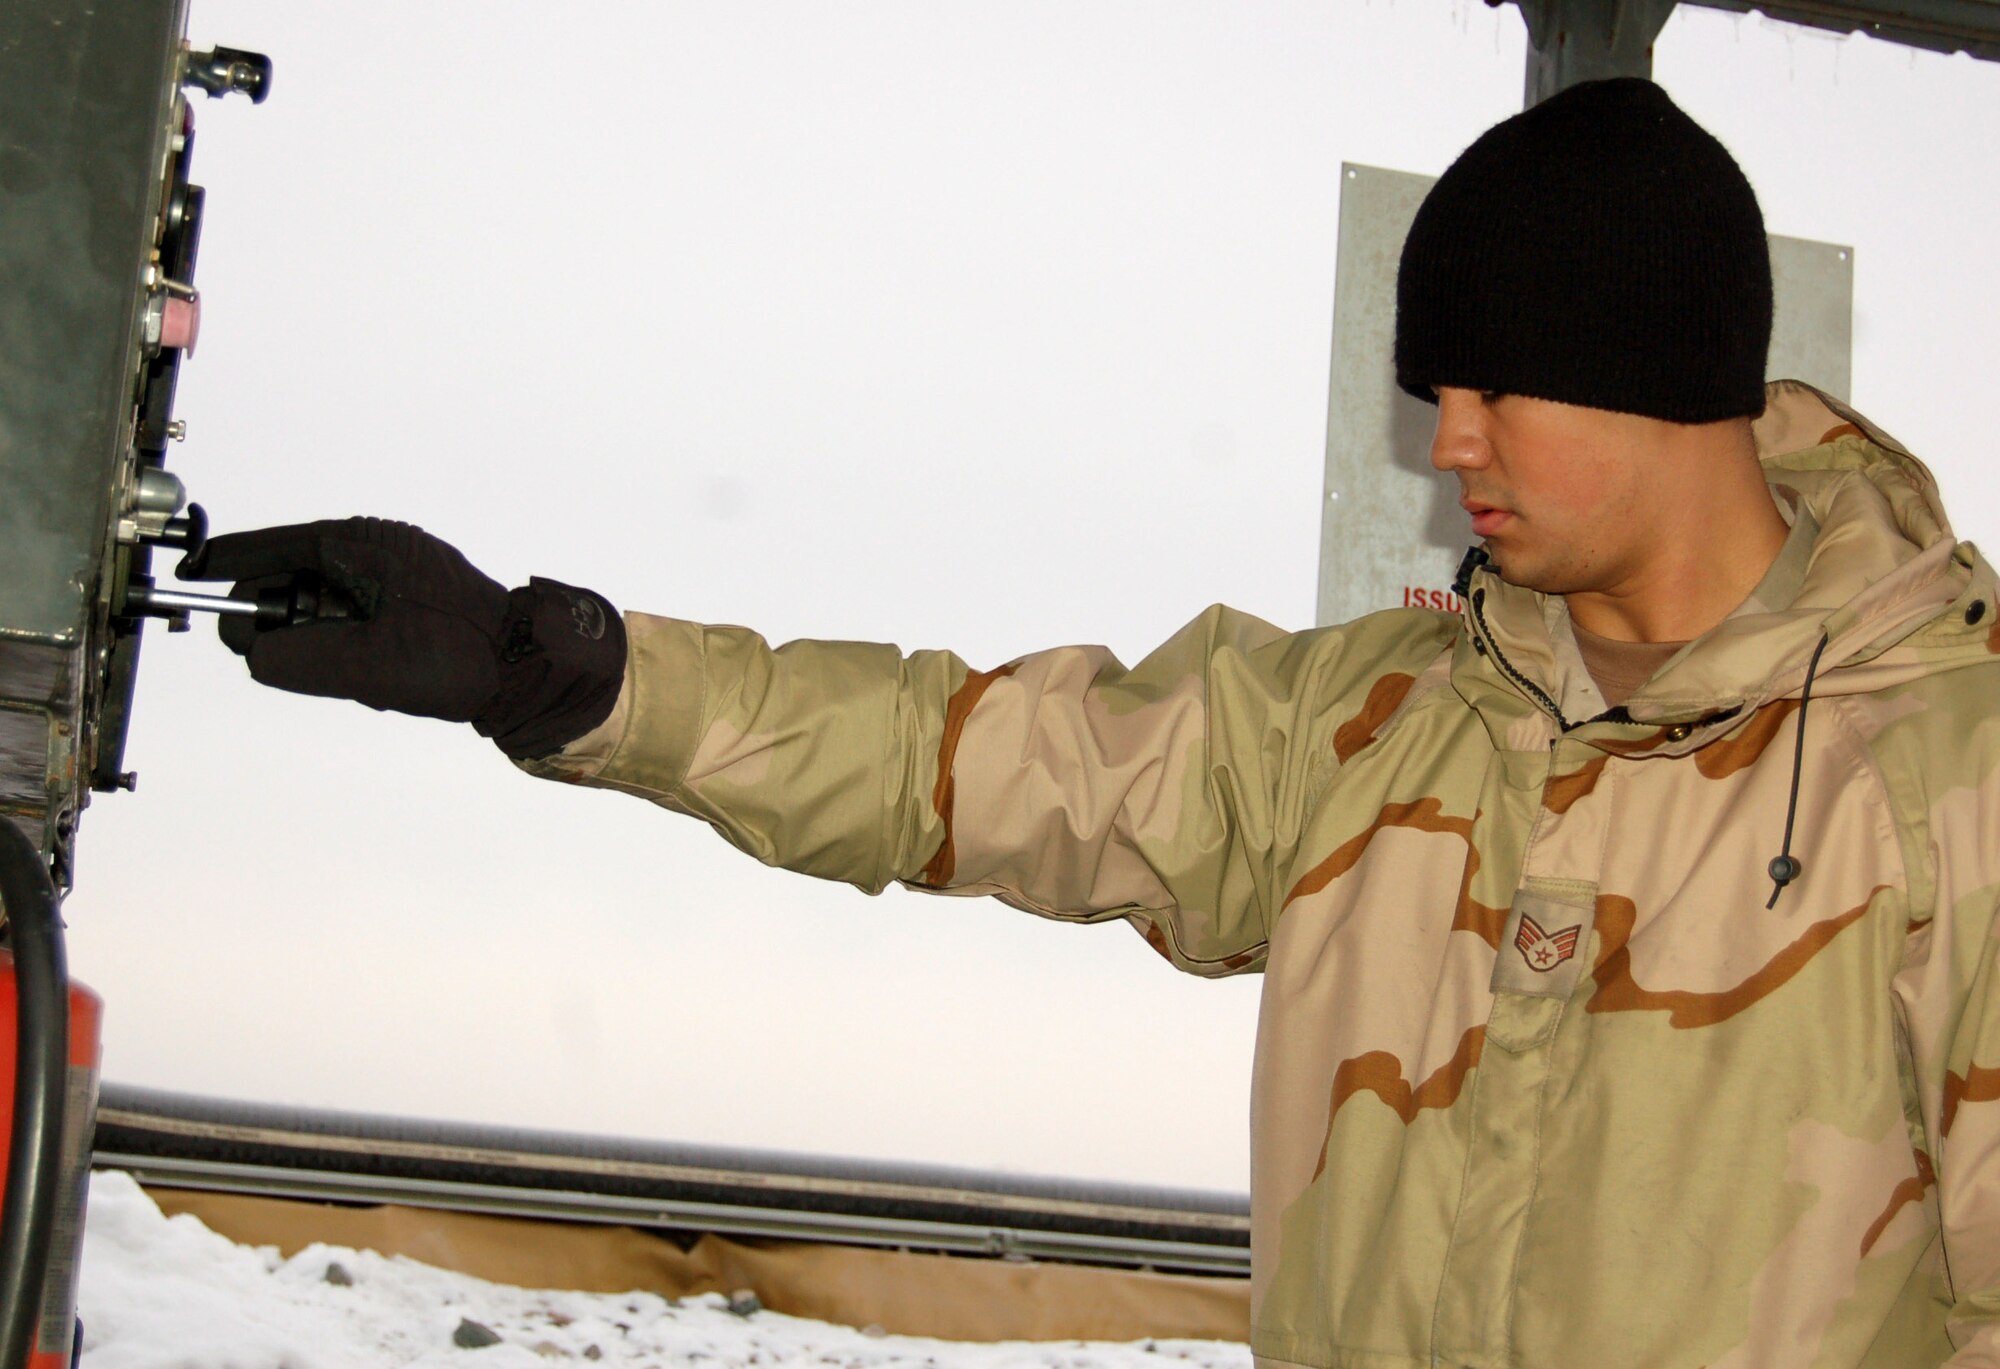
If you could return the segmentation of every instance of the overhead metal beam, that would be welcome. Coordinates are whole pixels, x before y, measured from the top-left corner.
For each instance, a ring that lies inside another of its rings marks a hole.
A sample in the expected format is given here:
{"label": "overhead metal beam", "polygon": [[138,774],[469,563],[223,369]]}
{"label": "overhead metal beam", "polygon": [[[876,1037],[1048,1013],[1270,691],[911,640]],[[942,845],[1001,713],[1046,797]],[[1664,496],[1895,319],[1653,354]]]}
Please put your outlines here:
{"label": "overhead metal beam", "polygon": [[[1676,0],[1512,0],[1523,16],[1529,41],[1524,105],[1529,106],[1576,82],[1620,76],[1651,77],[1652,45],[1675,7]],[[2000,61],[2000,0],[1685,0],[1712,9],[1741,14],[1757,13],[1774,20],[1841,33],[1860,33],[1878,40],[1946,54],[1964,53],[1980,60]],[[1509,0],[1486,0],[1494,8]]]}
{"label": "overhead metal beam", "polygon": [[2000,0],[1778,0],[1777,4],[1754,0],[1688,0],[1706,7],[1740,13],[1758,12],[1772,19],[1843,33],[1859,32],[1876,39],[1948,54],[1962,52],[1981,60],[2000,61]]}

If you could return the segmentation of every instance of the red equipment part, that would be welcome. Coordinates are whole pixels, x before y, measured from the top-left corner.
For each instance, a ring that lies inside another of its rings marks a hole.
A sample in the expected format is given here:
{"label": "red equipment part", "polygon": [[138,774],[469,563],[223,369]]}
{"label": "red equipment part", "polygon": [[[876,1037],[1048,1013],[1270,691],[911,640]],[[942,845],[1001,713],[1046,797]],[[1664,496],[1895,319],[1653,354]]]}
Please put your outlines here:
{"label": "red equipment part", "polygon": [[[77,1338],[75,1327],[75,1297],[98,1087],[102,1000],[88,988],[71,980],[68,993],[69,1015],[67,1082],[59,1187],[60,1203],[43,1281],[38,1329],[27,1369],[71,1369]],[[17,1044],[15,1022],[17,983],[12,953],[0,948],[0,1139],[11,1128]],[[4,1189],[8,1160],[5,1144],[0,1144],[0,1190]]]}

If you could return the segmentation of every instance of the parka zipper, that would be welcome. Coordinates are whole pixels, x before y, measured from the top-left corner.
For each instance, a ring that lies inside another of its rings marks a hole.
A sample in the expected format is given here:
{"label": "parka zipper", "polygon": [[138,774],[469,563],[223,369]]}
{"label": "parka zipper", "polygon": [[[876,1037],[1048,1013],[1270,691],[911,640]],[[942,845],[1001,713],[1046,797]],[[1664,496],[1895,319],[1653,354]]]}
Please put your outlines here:
{"label": "parka zipper", "polygon": [[[1803,763],[1805,711],[1810,701],[1813,680],[1829,638],[1823,633],[1809,663],[1799,705],[1791,785],[1781,854],[1770,862],[1768,872],[1774,884],[1766,909],[1774,907],[1784,889],[1803,872],[1803,863],[1790,854]],[[1475,548],[1461,565],[1457,589],[1470,608],[1475,630],[1475,647],[1481,649],[1511,681],[1552,716],[1565,734],[1573,728],[1553,699],[1510,663],[1497,645],[1483,612],[1485,589],[1469,590],[1470,575],[1484,560]],[[1731,709],[1725,714],[1714,715],[1710,722],[1733,715],[1739,710]]]}
{"label": "parka zipper", "polygon": [[1483,587],[1472,592],[1468,598],[1477,630],[1490,656],[1507,677],[1534,701],[1541,705],[1556,721],[1563,732],[1571,731],[1573,726],[1567,719],[1554,699],[1512,665],[1500,650],[1483,613],[1485,591]]}

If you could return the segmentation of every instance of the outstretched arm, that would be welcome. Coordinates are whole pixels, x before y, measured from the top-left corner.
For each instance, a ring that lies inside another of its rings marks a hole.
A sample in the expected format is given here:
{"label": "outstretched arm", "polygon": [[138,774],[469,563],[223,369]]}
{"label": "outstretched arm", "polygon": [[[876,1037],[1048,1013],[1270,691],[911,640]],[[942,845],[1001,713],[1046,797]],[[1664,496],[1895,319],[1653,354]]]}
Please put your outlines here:
{"label": "outstretched arm", "polygon": [[1287,635],[1250,616],[1213,607],[1130,670],[1100,647],[1071,647],[1036,653],[990,671],[975,671],[953,655],[857,643],[801,641],[773,649],[749,630],[629,614],[627,681],[607,721],[557,754],[525,765],[543,776],[627,791],[707,821],[730,842],[765,862],[878,890],[893,880],[930,891],[991,895],[1038,914],[1084,922],[1127,917],[1174,963],[1199,973],[1224,974],[1260,964],[1281,890],[1276,886],[1310,805],[1337,762],[1334,734],[1362,704],[1343,673],[1339,634]]}
{"label": "outstretched arm", "polygon": [[1375,706],[1383,649],[1425,659],[1445,647],[1452,629],[1438,615],[1410,614],[1363,653],[1348,652],[1346,629],[1290,635],[1250,616],[1215,606],[1129,670],[1100,647],[1064,647],[977,672],[953,655],[862,643],[802,641],[773,649],[751,631],[638,614],[621,619],[601,596],[544,579],[508,592],[440,540],[405,524],[352,518],[220,537],[183,566],[190,577],[234,580],[234,598],[291,597],[303,588],[333,616],[226,619],[223,636],[265,684],[472,724],[530,771],[556,779],[623,790],[702,819],[758,860],[877,891],[892,881],[934,892],[993,895],[1039,915],[1082,921],[1128,918],[1164,956],[1194,973],[1226,974],[1260,965],[1283,891],[1278,886],[1311,807],[1341,761],[1341,737]]}

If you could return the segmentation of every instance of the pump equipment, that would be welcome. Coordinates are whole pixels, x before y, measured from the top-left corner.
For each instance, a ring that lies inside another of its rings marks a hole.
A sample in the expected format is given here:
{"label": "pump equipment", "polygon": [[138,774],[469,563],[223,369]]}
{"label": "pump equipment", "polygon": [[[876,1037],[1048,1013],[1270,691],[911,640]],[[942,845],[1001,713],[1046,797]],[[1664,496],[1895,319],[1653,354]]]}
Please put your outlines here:
{"label": "pump equipment", "polygon": [[81,1344],[72,1309],[97,1086],[99,1000],[66,978],[59,905],[73,878],[75,828],[92,791],[133,788],[123,760],[144,619],[164,616],[177,629],[203,601],[154,589],[149,556],[154,545],[192,551],[205,536],[206,519],[165,464],[168,445],[186,434],[171,412],[179,366],[198,340],[202,302],[193,282],[204,192],[187,179],[195,125],[187,91],[265,98],[272,70],[262,55],[223,48],[194,53],[185,40],[186,0],[11,0],[0,19],[0,906],[6,914],[6,948],[0,951],[0,1127],[9,1136],[0,1213],[0,1369],[65,1369]]}

